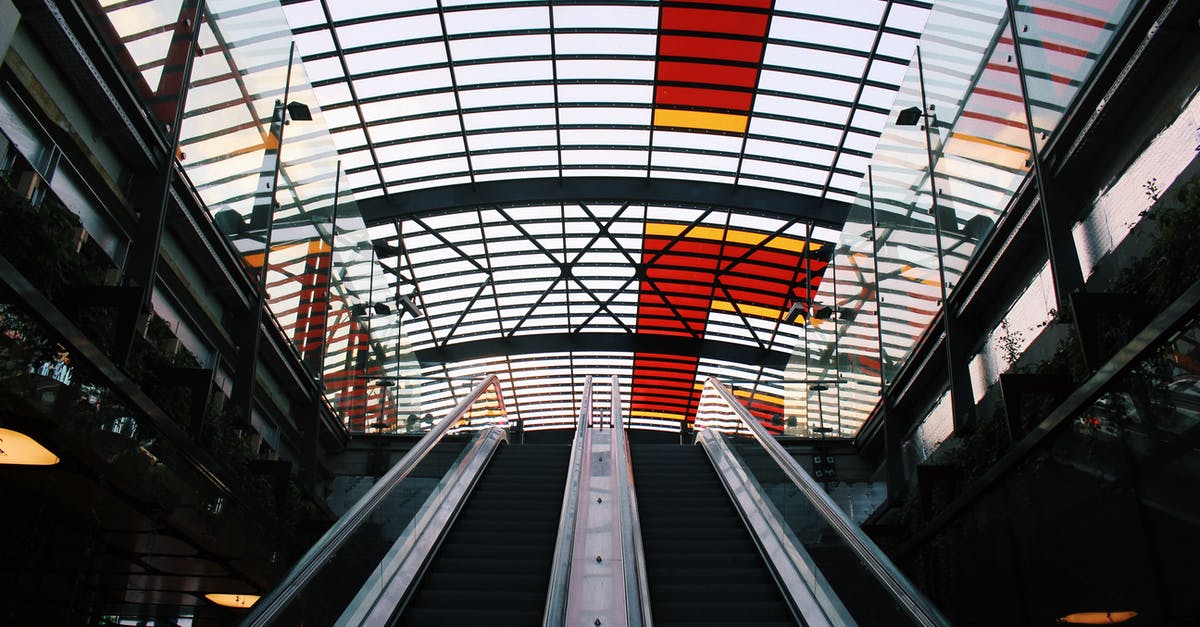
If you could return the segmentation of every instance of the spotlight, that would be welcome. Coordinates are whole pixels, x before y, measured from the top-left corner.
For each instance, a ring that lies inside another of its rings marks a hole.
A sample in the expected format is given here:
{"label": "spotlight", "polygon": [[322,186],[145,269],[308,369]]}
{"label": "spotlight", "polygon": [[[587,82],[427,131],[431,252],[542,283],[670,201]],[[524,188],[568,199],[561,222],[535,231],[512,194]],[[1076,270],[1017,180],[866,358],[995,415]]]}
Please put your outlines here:
{"label": "spotlight", "polygon": [[287,104],[286,107],[291,120],[300,121],[310,121],[313,119],[309,107],[303,103],[294,101]]}
{"label": "spotlight", "polygon": [[404,295],[400,295],[397,300],[399,304],[405,312],[407,312],[415,318],[420,317],[420,311],[415,303],[410,296]]}
{"label": "spotlight", "polygon": [[789,323],[794,323],[803,312],[805,303],[804,301],[794,301],[790,306],[785,315],[785,321]]}
{"label": "spotlight", "polygon": [[920,120],[922,116],[922,111],[918,106],[913,106],[900,111],[896,120],[896,125],[901,126],[915,126]]}

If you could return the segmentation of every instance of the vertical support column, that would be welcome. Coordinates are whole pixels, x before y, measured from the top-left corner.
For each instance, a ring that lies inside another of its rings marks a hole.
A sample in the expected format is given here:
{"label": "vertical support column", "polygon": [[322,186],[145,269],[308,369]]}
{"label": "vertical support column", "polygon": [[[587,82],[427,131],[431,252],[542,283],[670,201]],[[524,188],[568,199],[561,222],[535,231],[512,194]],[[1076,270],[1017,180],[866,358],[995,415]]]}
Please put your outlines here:
{"label": "vertical support column", "polygon": [[245,420],[249,420],[252,412],[264,309],[267,305],[267,281],[269,272],[276,200],[276,191],[281,165],[280,156],[284,135],[286,108],[290,94],[290,80],[295,48],[293,41],[289,54],[285,81],[284,98],[275,102],[268,135],[265,139],[266,149],[264,153],[263,169],[260,173],[260,185],[256,193],[249,226],[252,230],[264,229],[264,241],[254,297],[239,326],[237,341],[238,352],[235,363],[236,367],[231,398],[234,411]]}
{"label": "vertical support column", "polygon": [[930,109],[927,103],[921,51],[918,45],[916,51],[921,98],[922,129],[925,137],[931,200],[931,210],[934,219],[935,243],[938,267],[946,371],[950,390],[954,430],[974,420],[975,410],[965,358],[956,343],[956,337],[953,332],[956,320],[956,313],[949,302],[942,242],[942,213],[938,203],[938,191],[935,174],[932,144],[930,137]]}
{"label": "vertical support column", "polygon": [[1058,311],[1066,311],[1070,306],[1070,293],[1083,288],[1083,278],[1071,229],[1074,212],[1066,210],[1070,205],[1067,193],[1055,180],[1047,180],[1038,145],[1018,30],[1014,0],[1006,0],[1006,8],[1014,49],[1014,55],[1029,138],[1032,164],[1038,191],[1038,205],[1052,277]]}
{"label": "vertical support column", "polygon": [[885,462],[885,474],[887,497],[889,501],[897,502],[904,497],[907,491],[907,484],[905,480],[902,455],[902,431],[891,405],[890,395],[891,391],[886,372],[882,324],[882,301],[879,286],[879,272],[878,261],[879,251],[876,228],[877,224],[873,188],[873,172],[871,166],[867,167],[872,249],[872,260],[875,283],[874,293],[877,315],[877,342],[879,353],[880,375],[880,399],[879,410],[882,414]]}
{"label": "vertical support column", "polygon": [[205,0],[183,0],[164,70],[164,77],[155,96],[154,111],[165,123],[169,131],[167,150],[160,163],[155,189],[157,197],[152,193],[144,195],[138,202],[140,214],[129,259],[125,266],[124,286],[140,289],[136,302],[130,302],[123,305],[116,334],[116,362],[123,364],[128,360],[137,328],[150,312],[167,212],[170,204],[176,159],[179,149],[180,133],[200,29],[200,23],[205,11]]}

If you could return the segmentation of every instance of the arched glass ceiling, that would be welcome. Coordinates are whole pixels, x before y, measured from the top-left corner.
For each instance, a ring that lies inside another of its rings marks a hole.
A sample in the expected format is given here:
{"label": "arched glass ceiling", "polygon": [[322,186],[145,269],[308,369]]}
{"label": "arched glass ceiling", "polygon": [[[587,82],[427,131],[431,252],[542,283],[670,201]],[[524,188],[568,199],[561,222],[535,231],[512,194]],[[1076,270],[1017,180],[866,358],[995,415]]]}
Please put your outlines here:
{"label": "arched glass ceiling", "polygon": [[392,195],[419,188],[502,179],[594,175],[679,178],[766,187],[846,201],[853,200],[928,13],[927,2],[855,0],[817,5],[797,0],[552,2],[548,1],[365,3],[353,0],[285,1],[285,12],[356,196]]}
{"label": "arched glass ceiling", "polygon": [[[722,377],[775,430],[801,435],[853,435],[938,309],[940,264],[950,291],[991,225],[1028,175],[1031,145],[1043,145],[1121,27],[1133,1],[1078,4],[1061,0],[1016,0],[1011,25],[1005,0],[942,0],[936,3],[860,0],[816,4],[789,0],[423,2],[402,5],[333,0],[254,4],[209,0],[189,91],[180,156],[190,178],[252,270],[264,264],[265,215],[273,215],[267,290],[275,321],[294,341],[299,358],[325,381],[330,402],[353,429],[403,429],[449,408],[479,374],[500,373],[513,414],[529,429],[569,424],[584,375],[621,375],[638,425],[672,429],[693,410],[704,375]],[[118,60],[155,113],[168,99],[191,0],[135,0],[91,7]],[[315,120],[286,125],[278,190],[268,184],[280,148],[270,124],[276,100],[283,99],[291,67],[288,99],[311,105]],[[896,112],[923,103],[913,56],[919,39],[924,61],[932,158],[925,155],[925,126],[896,126]],[[935,255],[934,188],[945,255]],[[1014,59],[1018,44],[1025,61],[1023,78]],[[287,63],[293,40],[299,60]]]}

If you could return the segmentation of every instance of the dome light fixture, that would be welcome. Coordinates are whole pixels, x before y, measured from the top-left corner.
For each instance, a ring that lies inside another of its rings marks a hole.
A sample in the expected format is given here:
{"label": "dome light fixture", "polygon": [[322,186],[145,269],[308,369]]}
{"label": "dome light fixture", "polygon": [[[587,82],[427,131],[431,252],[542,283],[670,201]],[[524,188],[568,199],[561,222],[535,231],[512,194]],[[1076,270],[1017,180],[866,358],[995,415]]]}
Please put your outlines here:
{"label": "dome light fixture", "polygon": [[207,593],[205,598],[214,603],[225,607],[238,608],[250,608],[260,599],[260,595],[244,594],[216,593]]}
{"label": "dome light fixture", "polygon": [[42,466],[58,464],[61,459],[30,436],[13,430],[0,428],[0,464],[27,465],[37,465]]}

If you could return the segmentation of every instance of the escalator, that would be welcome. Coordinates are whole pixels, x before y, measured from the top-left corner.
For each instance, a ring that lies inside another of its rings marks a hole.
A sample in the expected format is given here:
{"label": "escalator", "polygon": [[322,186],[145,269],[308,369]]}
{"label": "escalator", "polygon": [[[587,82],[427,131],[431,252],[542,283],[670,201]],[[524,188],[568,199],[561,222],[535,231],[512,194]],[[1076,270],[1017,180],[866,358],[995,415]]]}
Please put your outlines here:
{"label": "escalator", "polygon": [[488,624],[496,627],[539,625],[546,602],[553,553],[571,448],[565,444],[523,444],[502,446],[487,467],[397,623],[404,626]]}
{"label": "escalator", "polygon": [[652,612],[656,626],[685,625],[728,625],[789,626],[797,624],[773,577],[723,487],[702,447],[640,442],[634,436],[630,451],[639,509]]}
{"label": "escalator", "polygon": [[714,379],[706,383],[697,418],[696,445],[683,445],[650,432],[636,432],[631,444],[624,428],[616,377],[611,384],[609,423],[591,419],[591,378],[586,381],[581,413],[571,442],[504,444],[505,432],[493,422],[500,409],[497,378],[487,379],[353,506],[254,610],[242,625],[628,625],[873,626],[914,625],[942,627],[945,621],[730,393]]}

